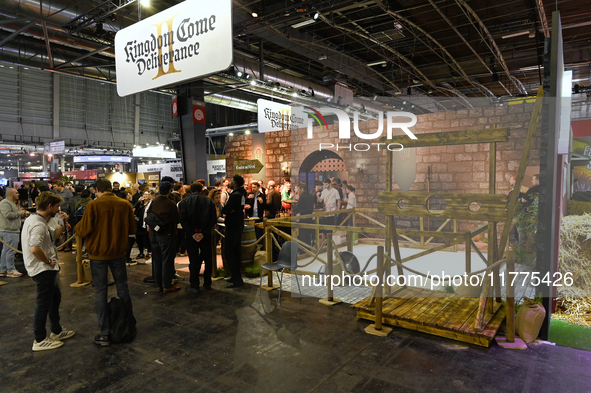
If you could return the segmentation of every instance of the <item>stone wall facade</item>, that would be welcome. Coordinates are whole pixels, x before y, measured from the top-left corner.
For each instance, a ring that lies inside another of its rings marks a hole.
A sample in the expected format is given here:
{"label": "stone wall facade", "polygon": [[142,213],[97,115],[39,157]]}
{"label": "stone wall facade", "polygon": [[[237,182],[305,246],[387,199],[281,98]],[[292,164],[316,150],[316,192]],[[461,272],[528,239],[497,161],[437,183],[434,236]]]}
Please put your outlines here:
{"label": "stone wall facade", "polygon": [[[497,143],[496,186],[497,193],[507,193],[509,189],[509,179],[518,169],[534,104],[526,104],[461,110],[450,112],[434,113],[417,116],[416,133],[419,139],[422,133],[509,127],[509,142]],[[427,191],[427,175],[429,165],[431,169],[430,193],[488,193],[489,143],[479,144],[424,147],[417,150],[416,180],[409,191]],[[338,125],[332,125],[323,131],[317,126],[314,130],[314,139],[308,139],[304,129],[267,134],[266,147],[267,180],[280,180],[283,176],[280,162],[291,161],[292,182],[297,180],[299,167],[308,155],[318,150],[320,141],[341,146],[358,143],[370,143],[378,141],[360,139],[352,134],[351,139],[338,139]],[[379,152],[374,148],[366,152],[330,149],[338,154],[347,165],[350,183],[356,188],[358,207],[367,208],[376,208],[378,204],[378,192],[385,190],[386,162],[386,150],[382,147]],[[234,157],[251,158],[250,136],[227,137],[226,146],[227,167],[228,175],[232,174]],[[539,166],[540,131],[538,127],[528,166]],[[378,120],[358,123],[362,133],[376,132]],[[477,223],[462,221],[458,229],[463,231],[475,228]],[[400,227],[416,226],[415,221],[402,218],[399,223]],[[357,170],[356,164],[363,164],[363,174]],[[394,190],[400,190],[394,181]],[[436,219],[431,227],[439,225]]]}

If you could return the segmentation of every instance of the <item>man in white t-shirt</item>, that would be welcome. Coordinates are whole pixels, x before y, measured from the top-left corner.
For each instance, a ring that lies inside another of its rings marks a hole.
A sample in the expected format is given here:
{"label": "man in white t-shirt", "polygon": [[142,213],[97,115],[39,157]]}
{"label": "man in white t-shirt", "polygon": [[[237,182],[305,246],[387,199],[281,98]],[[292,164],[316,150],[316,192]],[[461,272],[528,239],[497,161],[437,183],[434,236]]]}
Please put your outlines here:
{"label": "man in white t-shirt", "polygon": [[[37,293],[34,316],[34,333],[35,339],[32,350],[39,351],[55,349],[63,345],[62,341],[73,336],[75,332],[63,330],[60,324],[59,306],[61,301],[61,293],[59,287],[58,273],[60,269],[57,259],[57,250],[52,238],[64,230],[63,226],[59,226],[54,230],[49,227],[48,221],[60,212],[60,205],[63,201],[63,197],[48,191],[40,194],[36,200],[37,212],[25,220],[22,232],[22,243],[24,264],[28,274],[36,283]],[[51,335],[47,338],[46,323],[48,315],[51,323]]]}
{"label": "man in white t-shirt", "polygon": [[[324,207],[326,212],[340,210],[341,202],[340,195],[336,189],[332,187],[330,179],[325,179],[324,182],[325,188],[322,192],[318,198],[318,202],[324,202]],[[334,215],[334,225],[337,225],[338,215]]]}

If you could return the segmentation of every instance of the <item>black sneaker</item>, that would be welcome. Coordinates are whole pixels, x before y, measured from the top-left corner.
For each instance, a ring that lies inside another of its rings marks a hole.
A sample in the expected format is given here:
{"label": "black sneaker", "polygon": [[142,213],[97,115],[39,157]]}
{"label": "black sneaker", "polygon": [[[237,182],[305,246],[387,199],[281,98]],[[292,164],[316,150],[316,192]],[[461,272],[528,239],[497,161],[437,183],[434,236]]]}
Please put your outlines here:
{"label": "black sneaker", "polygon": [[94,337],[94,342],[96,345],[105,346],[110,346],[110,340],[108,336],[104,336],[100,334],[99,334]]}
{"label": "black sneaker", "polygon": [[200,293],[200,290],[201,289],[192,287],[188,287],[184,290],[188,293],[191,294],[196,295]]}

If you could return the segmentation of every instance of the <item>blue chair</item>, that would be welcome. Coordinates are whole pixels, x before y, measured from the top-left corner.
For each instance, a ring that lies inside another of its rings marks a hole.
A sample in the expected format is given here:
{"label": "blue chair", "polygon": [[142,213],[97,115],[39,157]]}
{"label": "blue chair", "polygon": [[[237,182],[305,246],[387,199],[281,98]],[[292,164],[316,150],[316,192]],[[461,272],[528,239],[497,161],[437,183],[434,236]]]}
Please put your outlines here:
{"label": "blue chair", "polygon": [[[281,290],[282,292],[283,273],[286,269],[291,271],[295,275],[300,295],[301,295],[301,291],[297,274],[298,244],[293,241],[286,241],[283,245],[278,256],[278,259],[276,263],[266,263],[261,266],[264,269],[269,270],[270,275],[272,271],[276,272],[280,285],[278,301],[280,305]],[[262,285],[262,269],[261,271],[259,290],[259,292]],[[281,276],[279,276],[279,271],[281,271]]]}

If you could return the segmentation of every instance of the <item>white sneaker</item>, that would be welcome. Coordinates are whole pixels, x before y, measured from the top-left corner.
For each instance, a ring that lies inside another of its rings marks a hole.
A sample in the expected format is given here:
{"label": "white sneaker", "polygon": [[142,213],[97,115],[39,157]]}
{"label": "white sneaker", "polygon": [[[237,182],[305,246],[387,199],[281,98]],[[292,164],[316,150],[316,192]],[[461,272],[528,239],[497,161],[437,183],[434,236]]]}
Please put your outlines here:
{"label": "white sneaker", "polygon": [[17,270],[15,269],[12,271],[7,273],[6,276],[9,277],[20,277],[24,275]]}
{"label": "white sneaker", "polygon": [[39,342],[35,341],[34,342],[32,349],[34,351],[39,351],[50,350],[55,349],[60,347],[65,344],[61,341],[56,341],[48,337],[46,337],[43,341]]}
{"label": "white sneaker", "polygon": [[61,333],[56,335],[57,334],[51,333],[50,335],[50,339],[57,341],[61,341],[71,337],[76,334],[75,333],[74,331],[61,330],[63,331]]}

